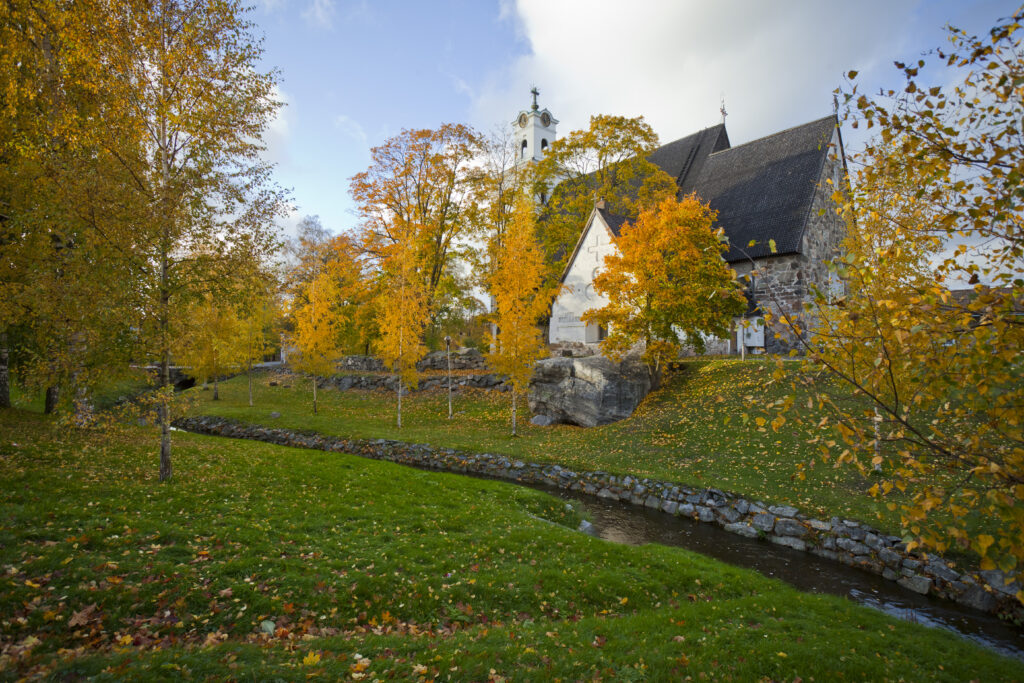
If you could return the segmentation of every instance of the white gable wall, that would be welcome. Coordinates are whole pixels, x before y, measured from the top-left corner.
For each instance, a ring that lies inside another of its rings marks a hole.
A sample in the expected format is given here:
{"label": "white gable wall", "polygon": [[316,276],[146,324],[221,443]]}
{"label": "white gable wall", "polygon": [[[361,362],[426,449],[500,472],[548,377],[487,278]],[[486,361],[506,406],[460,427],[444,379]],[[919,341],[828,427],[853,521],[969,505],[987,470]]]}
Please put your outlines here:
{"label": "white gable wall", "polygon": [[611,232],[599,213],[595,213],[584,237],[563,281],[563,288],[553,303],[549,332],[549,343],[565,342],[592,343],[598,342],[598,330],[596,324],[585,325],[579,318],[589,309],[602,307],[608,303],[607,298],[598,294],[593,287],[594,276],[603,266],[605,256],[615,251]]}

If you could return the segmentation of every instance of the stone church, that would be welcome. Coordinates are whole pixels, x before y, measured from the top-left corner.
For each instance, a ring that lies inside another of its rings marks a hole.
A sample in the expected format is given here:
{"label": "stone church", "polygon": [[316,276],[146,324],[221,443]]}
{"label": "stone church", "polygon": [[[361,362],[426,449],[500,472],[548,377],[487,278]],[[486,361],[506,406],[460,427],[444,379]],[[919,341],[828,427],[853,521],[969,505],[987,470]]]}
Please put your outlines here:
{"label": "stone church", "polygon": [[[745,351],[777,353],[789,350],[791,342],[764,329],[762,313],[769,310],[775,320],[782,315],[802,316],[804,302],[810,299],[812,285],[823,291],[840,292],[843,285],[830,274],[826,263],[837,254],[845,228],[830,199],[834,188],[844,187],[847,166],[836,116],[829,116],[733,147],[723,123],[663,145],[650,154],[649,159],[676,180],[680,197],[693,192],[718,213],[714,227],[722,227],[731,245],[724,258],[746,284],[749,306],[746,326],[738,318],[732,339],[707,341],[708,352],[723,354]],[[563,289],[552,305],[548,342],[554,345],[592,345],[602,340],[605,330],[579,320],[585,310],[602,307],[608,301],[594,290],[593,283],[625,220],[608,212],[600,201],[584,226],[562,277]],[[535,91],[533,109],[521,112],[514,123],[522,162],[539,159],[556,136],[556,120],[547,109],[537,107]],[[770,251],[769,240],[775,240],[775,254]]]}

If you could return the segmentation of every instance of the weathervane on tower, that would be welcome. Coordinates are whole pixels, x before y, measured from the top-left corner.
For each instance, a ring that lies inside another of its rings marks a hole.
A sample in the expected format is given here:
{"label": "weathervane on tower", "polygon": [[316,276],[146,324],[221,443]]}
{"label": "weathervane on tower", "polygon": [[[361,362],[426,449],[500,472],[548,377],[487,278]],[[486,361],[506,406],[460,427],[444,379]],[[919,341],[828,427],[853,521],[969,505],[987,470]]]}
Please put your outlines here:
{"label": "weathervane on tower", "polygon": [[727,113],[725,103],[724,93],[722,93],[721,96],[720,112],[722,117],[722,124],[724,125],[726,121]]}

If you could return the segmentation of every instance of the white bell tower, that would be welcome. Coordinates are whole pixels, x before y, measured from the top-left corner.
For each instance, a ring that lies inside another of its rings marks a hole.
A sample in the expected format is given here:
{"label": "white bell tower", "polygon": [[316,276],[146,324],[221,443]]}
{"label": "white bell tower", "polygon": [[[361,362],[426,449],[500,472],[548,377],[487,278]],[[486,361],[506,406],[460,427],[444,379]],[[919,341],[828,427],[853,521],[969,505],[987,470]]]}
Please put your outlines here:
{"label": "white bell tower", "polygon": [[556,126],[558,122],[547,109],[540,110],[536,98],[540,95],[538,90],[535,86],[531,91],[533,101],[530,110],[522,110],[513,124],[513,137],[517,145],[517,164],[541,160],[547,148],[556,138]]}

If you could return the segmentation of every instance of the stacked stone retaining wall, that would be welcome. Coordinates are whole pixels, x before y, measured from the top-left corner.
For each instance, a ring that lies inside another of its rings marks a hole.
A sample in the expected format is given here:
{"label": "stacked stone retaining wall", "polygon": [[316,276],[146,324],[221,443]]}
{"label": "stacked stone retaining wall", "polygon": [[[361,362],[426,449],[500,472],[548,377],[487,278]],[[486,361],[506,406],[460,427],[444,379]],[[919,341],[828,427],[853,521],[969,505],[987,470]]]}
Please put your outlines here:
{"label": "stacked stone retaining wall", "polygon": [[[322,388],[334,388],[340,390],[359,389],[396,391],[398,379],[395,375],[349,375],[345,374],[321,379],[318,386]],[[468,388],[502,391],[509,391],[509,386],[506,377],[489,373],[487,374],[453,375],[451,379],[453,389]],[[410,391],[422,391],[436,389],[446,389],[448,385],[447,376],[421,376],[416,388]]]}
{"label": "stacked stone retaining wall", "polygon": [[1003,573],[996,571],[960,571],[937,555],[909,552],[899,537],[888,535],[858,521],[834,517],[826,521],[808,517],[794,507],[749,500],[714,488],[697,489],[655,479],[611,475],[602,471],[578,472],[555,465],[544,465],[496,454],[480,454],[384,439],[348,439],[248,424],[218,417],[192,417],[176,420],[175,427],[197,433],[255,440],[281,445],[340,452],[418,467],[485,476],[582,492],[602,499],[617,500],[706,523],[713,523],[732,533],[757,538],[878,574],[918,593],[936,595],[985,612],[995,613],[1019,621],[1024,619],[1024,608],[1015,596],[1020,587],[1017,583],[1007,584]]}

